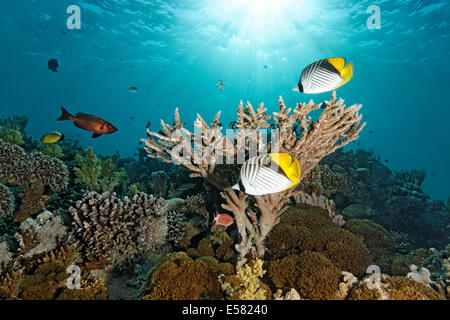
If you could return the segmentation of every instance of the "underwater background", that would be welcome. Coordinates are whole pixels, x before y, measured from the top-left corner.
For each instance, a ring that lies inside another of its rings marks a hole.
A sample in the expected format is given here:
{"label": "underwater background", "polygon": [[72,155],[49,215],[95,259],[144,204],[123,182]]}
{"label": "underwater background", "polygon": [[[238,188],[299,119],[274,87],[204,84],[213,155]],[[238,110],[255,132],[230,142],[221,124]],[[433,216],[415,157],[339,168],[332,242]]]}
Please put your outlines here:
{"label": "underwater background", "polygon": [[[148,120],[156,127],[160,120],[171,118],[174,107],[179,107],[184,119],[192,124],[197,111],[209,120],[221,109],[224,123],[231,121],[240,100],[249,101],[255,105],[264,102],[271,112],[281,94],[288,105],[313,99],[317,102],[328,99],[328,94],[306,95],[291,91],[304,67],[312,62],[326,57],[341,56],[353,62],[355,70],[354,77],[349,84],[338,89],[338,94],[346,99],[348,104],[361,103],[365,120],[368,124],[359,141],[363,149],[371,149],[389,162],[389,167],[395,170],[418,168],[429,172],[422,188],[435,199],[447,200],[450,188],[450,149],[448,145],[448,122],[450,111],[447,95],[450,74],[449,5],[444,1],[288,1],[270,2],[264,9],[251,1],[84,1],[25,1],[5,3],[0,13],[2,48],[0,56],[3,63],[1,93],[2,101],[1,116],[28,115],[28,133],[38,138],[47,131],[60,131],[78,138],[82,146],[93,146],[97,152],[105,154],[117,151],[128,156],[133,154],[140,138],[145,137],[145,126]],[[54,121],[60,114],[60,105],[72,113],[83,112],[103,116],[118,127],[118,133],[97,140],[67,123]],[[68,30],[66,26],[66,8],[73,3],[79,5],[82,13],[80,30]],[[371,4],[381,7],[381,29],[368,29],[366,23],[370,15],[365,11]],[[47,61],[56,57],[60,65],[57,73],[48,72]],[[220,92],[214,84],[223,79],[225,90]],[[135,85],[140,91],[133,96],[126,89]]]}
{"label": "underwater background", "polygon": [[[335,92],[349,105],[362,104],[360,113],[367,124],[357,139],[319,163],[334,182],[321,180],[319,190],[313,177],[304,183],[303,192],[320,194],[335,201],[336,211],[349,222],[342,228],[351,235],[339,242],[342,247],[357,248],[352,252],[320,252],[316,246],[296,248],[292,243],[302,242],[288,223],[312,235],[318,227],[295,219],[297,210],[309,222],[311,212],[320,216],[324,213],[293,206],[268,239],[268,259],[264,262],[265,278],[261,260],[255,260],[253,279],[264,279],[264,295],[248,295],[254,299],[268,297],[279,288],[294,288],[307,299],[333,299],[342,270],[361,278],[369,262],[377,262],[391,276],[406,276],[413,264],[431,270],[431,279],[442,286],[432,291],[412,285],[419,298],[449,298],[450,164],[449,132],[450,104],[447,96],[450,80],[450,8],[448,1],[382,0],[378,1],[236,0],[104,0],[100,1],[24,0],[3,2],[0,12],[0,58],[2,65],[0,127],[20,129],[24,142],[18,144],[28,155],[37,150],[60,159],[67,167],[69,191],[49,183],[53,195],[34,199],[33,210],[18,209],[28,191],[14,183],[15,211],[25,215],[22,221],[0,215],[0,250],[3,239],[10,244],[7,251],[28,257],[51,251],[41,250],[25,255],[27,233],[18,224],[28,217],[36,218],[41,209],[51,210],[65,227],[76,224],[84,209],[75,202],[105,201],[104,191],[116,191],[117,198],[107,200],[121,208],[124,195],[131,197],[141,191],[167,200],[184,198],[184,209],[169,217],[170,246],[150,259],[128,259],[125,268],[116,256],[105,258],[97,252],[84,251],[83,269],[96,270],[110,264],[116,273],[103,279],[108,289],[108,298],[192,299],[232,297],[242,299],[248,296],[227,290],[237,280],[233,278],[219,288],[212,284],[206,292],[199,289],[192,295],[177,292],[166,296],[157,289],[167,287],[162,268],[146,275],[169,252],[163,263],[185,260],[190,267],[186,274],[202,272],[213,279],[219,274],[232,275],[237,258],[233,249],[238,237],[236,229],[209,231],[215,214],[221,209],[219,191],[189,177],[187,170],[147,159],[140,140],[147,137],[146,126],[158,133],[161,119],[171,124],[175,107],[190,130],[199,112],[208,124],[221,109],[220,121],[225,127],[235,119],[240,100],[256,105],[263,102],[269,113],[278,111],[278,97],[282,96],[286,105],[292,107],[301,102],[330,100],[330,92],[310,95],[292,91],[304,67],[322,58],[343,57],[354,64],[354,77]],[[119,130],[93,139],[91,132],[79,129],[69,121],[58,121],[62,106],[72,114],[81,112],[98,116],[111,122]],[[276,271],[293,265],[308,269],[305,260],[324,267],[317,277],[334,279],[330,287],[315,290]],[[98,189],[98,195],[84,193],[93,191],[76,170],[94,158],[103,163],[111,161],[109,185]],[[77,296],[64,292],[39,298],[105,298],[105,290],[91,274],[82,285],[90,290]],[[60,143],[64,156],[46,148],[37,140],[52,130],[63,133],[66,139]],[[81,29],[68,30],[66,24],[70,4],[81,8]],[[25,289],[14,294],[0,276],[0,297],[37,298]],[[369,29],[367,22],[372,13],[366,11],[373,4],[381,9],[380,29]],[[69,243],[81,243],[90,237],[65,231],[58,233]],[[15,256],[9,260],[0,258],[0,275],[16,261],[22,261]],[[221,265],[201,264],[194,259],[212,255]],[[24,264],[27,276],[41,277],[34,264]],[[27,116],[26,129],[13,124],[13,116]],[[362,289],[341,297],[370,299]],[[55,58],[59,64],[57,72],[50,71],[47,62]],[[61,249],[58,242],[52,247],[65,257],[71,249]],[[280,244],[276,239],[291,232],[293,237]],[[410,286],[396,278],[389,286]],[[193,279],[184,286],[193,287],[200,279]],[[152,207],[159,208],[163,205],[151,198]],[[334,263],[331,275],[322,270],[330,270],[328,259]],[[41,216],[41,224],[56,218]],[[59,266],[64,272],[68,265],[65,259]],[[177,280],[172,278],[174,287],[183,287]],[[410,298],[395,292],[394,298]],[[366,243],[369,234],[377,241]],[[221,80],[223,91],[216,84]]]}

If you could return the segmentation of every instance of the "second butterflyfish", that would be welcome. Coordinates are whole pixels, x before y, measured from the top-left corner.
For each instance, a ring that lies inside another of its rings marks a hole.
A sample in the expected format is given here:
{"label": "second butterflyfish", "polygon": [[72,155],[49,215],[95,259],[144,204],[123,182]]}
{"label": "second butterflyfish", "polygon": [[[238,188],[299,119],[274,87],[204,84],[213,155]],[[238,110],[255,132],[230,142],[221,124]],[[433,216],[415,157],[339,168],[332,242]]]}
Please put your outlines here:
{"label": "second butterflyfish", "polygon": [[317,61],[309,65],[302,71],[299,82],[292,90],[308,94],[315,94],[322,93],[333,90],[347,83],[353,76],[353,65],[351,61],[346,65],[346,60],[341,57],[336,58],[328,58]]}

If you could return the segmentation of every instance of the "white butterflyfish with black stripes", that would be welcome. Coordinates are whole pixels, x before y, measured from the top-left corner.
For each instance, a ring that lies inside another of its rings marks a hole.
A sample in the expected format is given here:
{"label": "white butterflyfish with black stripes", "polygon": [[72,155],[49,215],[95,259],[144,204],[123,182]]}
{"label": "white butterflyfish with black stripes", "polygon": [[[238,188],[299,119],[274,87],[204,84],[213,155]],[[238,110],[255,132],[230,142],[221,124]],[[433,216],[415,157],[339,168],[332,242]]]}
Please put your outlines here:
{"label": "white butterflyfish with black stripes", "polygon": [[301,174],[300,165],[297,159],[294,159],[289,153],[271,153],[253,157],[246,161],[241,168],[239,181],[232,188],[243,192],[250,195],[264,195],[283,191],[295,186],[299,183]]}
{"label": "white butterflyfish with black stripes", "polygon": [[315,94],[322,93],[333,90],[347,83],[353,76],[353,64],[351,62],[346,65],[346,59],[340,57],[336,58],[328,58],[317,61],[309,65],[302,71],[299,82],[292,90],[308,94]]}

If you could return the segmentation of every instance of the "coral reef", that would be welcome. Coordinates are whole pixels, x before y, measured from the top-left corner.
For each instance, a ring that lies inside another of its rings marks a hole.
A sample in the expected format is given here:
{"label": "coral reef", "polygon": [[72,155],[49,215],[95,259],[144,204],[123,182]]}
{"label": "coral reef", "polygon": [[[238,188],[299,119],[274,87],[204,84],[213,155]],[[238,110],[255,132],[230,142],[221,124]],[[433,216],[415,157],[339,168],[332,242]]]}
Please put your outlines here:
{"label": "coral reef", "polygon": [[198,244],[196,249],[190,247],[187,251],[188,255],[193,258],[197,258],[203,256],[211,256],[221,262],[229,262],[235,265],[236,256],[235,252],[233,248],[233,241],[231,237],[221,228],[217,226],[212,227],[210,234],[206,237],[200,240]]}
{"label": "coral reef", "polygon": [[60,300],[85,300],[106,299],[106,289],[101,281],[94,279],[86,272],[81,272],[80,287],[71,289],[67,285],[67,280],[69,276],[68,267],[73,263],[75,252],[71,247],[67,248],[61,247],[39,258],[35,258],[29,261],[27,265],[20,271],[0,277],[0,299],[49,300],[59,299]]}
{"label": "coral reef", "polygon": [[100,194],[93,191],[84,196],[82,200],[77,201],[74,207],[69,208],[69,212],[73,215],[73,226],[72,237],[77,243],[85,259],[98,260],[104,259],[110,267],[126,261],[139,252],[151,252],[166,244],[167,226],[167,217],[162,209],[164,200],[142,193],[130,199],[126,197],[122,200],[113,193],[107,192]]}
{"label": "coral reef", "polygon": [[12,214],[14,210],[15,206],[14,201],[14,197],[12,193],[9,189],[9,188],[4,185],[0,183],[0,219],[2,219]]}
{"label": "coral reef", "polygon": [[298,255],[291,255],[283,258],[270,261],[268,269],[268,274],[275,286],[288,289],[293,288],[297,291],[302,298],[319,300],[328,299],[335,299],[338,288],[341,271],[333,265],[331,261],[318,253],[306,250]]}
{"label": "coral reef", "polygon": [[7,185],[20,186],[22,189],[20,209],[16,214],[16,220],[22,222],[32,215],[38,213],[42,208],[42,199],[44,195],[53,192],[57,192],[66,188],[68,183],[68,172],[67,168],[62,161],[39,153],[27,154],[23,149],[18,146],[10,144],[0,140],[0,182]]}
{"label": "coral reef", "polygon": [[234,273],[234,269],[232,265],[227,263],[220,263],[215,259],[211,257],[202,257],[195,259],[191,259],[185,252],[175,252],[167,255],[162,263],[149,272],[146,283],[143,289],[143,299],[148,300],[185,300],[189,299],[193,300],[204,299],[219,299],[223,298],[218,279],[219,275],[229,275]]}
{"label": "coral reef", "polygon": [[350,232],[335,225],[325,210],[319,207],[304,205],[297,205],[292,207],[281,217],[280,222],[272,231],[269,235],[267,241],[268,253],[272,256],[277,258],[285,256],[289,254],[297,254],[307,250],[319,253],[324,257],[329,259],[333,263],[335,267],[352,273],[358,275],[364,273],[366,268],[372,261],[372,256],[362,240]]}
{"label": "coral reef", "polygon": [[348,299],[353,300],[441,300],[445,298],[434,290],[422,284],[406,278],[398,276],[389,277],[385,275],[380,275],[377,283],[373,281],[363,281],[353,288],[349,294]]}
{"label": "coral reef", "polygon": [[60,159],[64,157],[63,148],[56,144],[49,144],[51,145],[47,145],[42,151],[43,154],[48,156]]}
{"label": "coral reef", "polygon": [[[337,100],[334,92],[330,101],[315,106],[313,102],[298,104],[293,110],[286,107],[283,100],[279,98],[279,111],[268,116],[262,104],[255,111],[249,102],[244,108],[242,101],[237,112],[237,124],[238,132],[231,138],[223,136],[220,132],[222,128],[219,121],[220,112],[216,115],[210,127],[198,114],[194,127],[196,131],[193,133],[186,129],[180,120],[178,109],[175,110],[175,120],[172,126],[161,121],[163,131],[159,133],[147,131],[148,135],[147,139],[142,139],[149,157],[161,159],[166,162],[180,164],[192,171],[191,177],[202,177],[222,191],[222,195],[226,202],[222,207],[233,213],[240,237],[240,243],[235,246],[240,255],[241,265],[246,261],[245,256],[254,251],[257,257],[262,258],[265,252],[264,241],[269,232],[279,221],[279,217],[285,210],[285,205],[296,192],[295,188],[276,194],[255,197],[259,216],[253,210],[248,209],[247,196],[243,193],[236,195],[229,182],[226,165],[221,165],[224,159],[235,160],[244,156],[244,151],[250,152],[252,147],[256,150],[268,152],[287,152],[300,161],[303,176],[308,174],[322,158],[357,138],[365,123],[361,124],[361,117],[358,112],[362,105],[345,106],[342,99]],[[259,129],[277,127],[278,137],[272,137],[272,141],[265,146],[261,142],[263,137]],[[314,121],[308,115],[312,110],[323,109],[318,121]],[[296,131],[299,125],[301,131]],[[273,125],[267,121],[273,121]]]}
{"label": "coral reef", "polygon": [[119,183],[124,174],[123,172],[115,171],[114,172],[115,166],[112,160],[108,159],[102,162],[95,154],[92,147],[90,147],[85,150],[85,158],[78,154],[75,159],[77,166],[74,171],[76,177],[75,182],[84,185],[91,191],[96,191],[103,192],[107,191],[112,192]]}
{"label": "coral reef", "polygon": [[373,257],[373,261],[376,265],[380,266],[381,270],[386,271],[390,270],[390,261],[395,252],[394,242],[390,233],[382,227],[372,221],[365,219],[361,220],[357,219],[350,219],[343,228],[354,234],[361,238]]}
{"label": "coral reef", "polygon": [[266,300],[271,297],[271,292],[267,285],[262,283],[261,279],[267,271],[263,269],[263,260],[257,259],[246,263],[245,266],[238,268],[236,275],[225,276],[221,281],[221,289],[227,293],[227,299],[236,300]]}
{"label": "coral reef", "polygon": [[56,216],[49,211],[44,211],[34,219],[29,218],[20,224],[20,230],[15,234],[15,238],[17,241],[19,246],[19,250],[22,254],[24,258],[30,258],[36,255],[49,252],[59,247],[59,245],[67,240],[67,227],[64,226],[61,216]]}

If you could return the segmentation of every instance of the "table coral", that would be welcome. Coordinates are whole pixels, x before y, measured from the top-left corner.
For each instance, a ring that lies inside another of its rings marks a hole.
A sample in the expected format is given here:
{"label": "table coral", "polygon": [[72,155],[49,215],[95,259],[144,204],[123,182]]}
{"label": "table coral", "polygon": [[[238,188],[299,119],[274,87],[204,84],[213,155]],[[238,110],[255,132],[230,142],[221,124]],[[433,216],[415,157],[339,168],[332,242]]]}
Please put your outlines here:
{"label": "table coral", "polygon": [[[322,158],[356,139],[366,123],[361,123],[362,116],[357,113],[362,105],[345,106],[342,99],[337,99],[334,91],[330,100],[316,105],[312,102],[299,104],[293,109],[287,107],[280,96],[279,103],[279,111],[268,115],[262,103],[256,110],[248,102],[245,108],[241,101],[237,112],[236,131],[232,138],[221,135],[222,127],[219,120],[220,111],[215,117],[211,125],[208,125],[199,114],[194,124],[194,133],[185,128],[185,123],[181,122],[178,109],[175,110],[175,120],[172,126],[161,120],[162,132],[152,132],[147,129],[147,139],[142,139],[149,157],[158,158],[166,162],[180,164],[192,171],[191,177],[202,177],[221,190],[226,203],[221,207],[233,213],[241,240],[235,247],[240,256],[240,264],[245,263],[245,255],[254,252],[258,258],[264,257],[265,249],[264,242],[271,229],[277,224],[291,196],[295,195],[296,187],[283,192],[255,197],[256,208],[249,210],[247,196],[243,193],[236,194],[229,181],[230,165],[223,165],[224,160],[233,160],[233,163],[254,147],[259,152],[280,152],[289,153],[300,162],[303,176],[312,170]],[[276,128],[278,136],[268,143],[264,144],[263,134],[259,129]],[[308,115],[311,111],[323,109],[317,121],[313,121]],[[258,215],[254,209],[259,210]]]}

